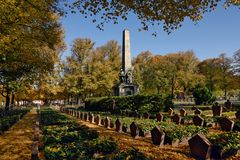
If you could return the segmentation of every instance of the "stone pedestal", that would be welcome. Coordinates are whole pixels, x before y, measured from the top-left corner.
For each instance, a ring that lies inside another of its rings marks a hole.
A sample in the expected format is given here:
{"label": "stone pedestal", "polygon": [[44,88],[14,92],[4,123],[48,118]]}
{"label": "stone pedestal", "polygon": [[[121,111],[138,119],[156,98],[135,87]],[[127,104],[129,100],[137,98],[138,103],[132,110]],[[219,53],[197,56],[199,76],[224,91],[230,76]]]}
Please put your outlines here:
{"label": "stone pedestal", "polygon": [[121,96],[136,95],[139,91],[139,89],[137,85],[133,84],[130,84],[122,83],[120,84],[115,86],[114,89],[114,96]]}

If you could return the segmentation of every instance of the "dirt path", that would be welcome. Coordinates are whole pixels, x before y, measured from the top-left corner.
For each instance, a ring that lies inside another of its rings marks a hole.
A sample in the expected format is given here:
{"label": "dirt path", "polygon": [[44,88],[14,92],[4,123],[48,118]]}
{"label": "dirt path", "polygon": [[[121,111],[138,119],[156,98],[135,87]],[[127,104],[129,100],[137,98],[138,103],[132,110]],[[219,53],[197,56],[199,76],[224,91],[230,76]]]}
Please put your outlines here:
{"label": "dirt path", "polygon": [[37,116],[36,114],[36,110],[34,109],[28,113],[18,122],[12,126],[9,130],[4,132],[0,137],[0,160],[26,160],[30,159],[31,155],[31,151],[33,140],[34,132],[34,128],[36,121]]}
{"label": "dirt path", "polygon": [[173,147],[169,145],[166,145],[162,148],[153,145],[150,138],[145,138],[141,137],[133,139],[130,135],[131,134],[123,133],[119,133],[115,131],[112,129],[107,129],[102,126],[98,126],[94,124],[92,124],[88,122],[82,121],[76,118],[69,115],[67,115],[68,117],[76,120],[80,124],[88,126],[89,128],[96,129],[99,133],[101,137],[107,137],[111,136],[113,138],[117,141],[119,145],[121,150],[125,150],[130,148],[133,147],[138,149],[143,152],[149,156],[154,157],[154,159],[159,160],[185,160],[194,159],[190,157],[188,146],[183,146]]}

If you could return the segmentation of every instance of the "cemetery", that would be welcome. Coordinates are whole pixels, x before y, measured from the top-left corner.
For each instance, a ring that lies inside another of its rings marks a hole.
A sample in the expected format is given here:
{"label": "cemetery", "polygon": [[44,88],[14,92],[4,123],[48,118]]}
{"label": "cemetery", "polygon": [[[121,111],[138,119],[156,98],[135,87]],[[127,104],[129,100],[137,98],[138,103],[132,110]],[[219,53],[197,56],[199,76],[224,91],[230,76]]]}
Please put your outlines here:
{"label": "cemetery", "polygon": [[240,76],[239,19],[240,0],[164,1],[134,1],[126,0],[122,1],[104,0],[99,1],[89,0],[0,0],[0,160],[195,160],[240,160]]}

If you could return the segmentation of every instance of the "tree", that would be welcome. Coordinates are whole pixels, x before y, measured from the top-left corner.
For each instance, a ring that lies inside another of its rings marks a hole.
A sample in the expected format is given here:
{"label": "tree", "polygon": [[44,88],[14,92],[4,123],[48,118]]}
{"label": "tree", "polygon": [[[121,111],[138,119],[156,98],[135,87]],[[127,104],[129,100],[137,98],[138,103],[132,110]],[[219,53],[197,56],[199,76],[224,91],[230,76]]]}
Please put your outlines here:
{"label": "tree", "polygon": [[196,105],[200,105],[204,103],[207,104],[205,103],[210,103],[214,102],[216,98],[215,97],[209,89],[205,87],[202,88],[196,87],[193,92],[194,100],[195,98],[195,103]]}
{"label": "tree", "polygon": [[230,58],[226,57],[226,54],[223,53],[219,55],[219,62],[218,62],[220,69],[220,87],[224,92],[224,98],[227,99],[227,89],[231,88],[230,87],[231,82],[232,84],[233,75],[234,77],[232,70],[230,69],[232,69],[231,65],[232,61]]}
{"label": "tree", "polygon": [[217,89],[217,85],[216,85],[218,81],[218,77],[215,75],[219,75],[220,69],[217,64],[218,59],[216,58],[211,58],[204,60],[198,64],[199,74],[201,74],[205,76],[206,80],[206,86],[211,92]]}
{"label": "tree", "polygon": [[197,72],[197,66],[199,63],[199,61],[195,55],[196,54],[192,51],[187,51],[185,52],[179,52],[179,64],[177,76],[179,77],[177,79],[178,87],[180,87],[182,91],[183,89],[183,93],[187,94],[197,85],[203,82],[203,76],[199,75]]}
{"label": "tree", "polygon": [[233,71],[237,74],[239,75],[240,73],[240,49],[234,53],[233,58],[232,64],[233,66]]}
{"label": "tree", "polygon": [[9,109],[10,96],[11,92],[14,99],[14,94],[22,83],[23,85],[27,81],[31,84],[33,84],[34,80],[39,79],[42,74],[53,71],[55,61],[58,57],[58,55],[64,47],[64,44],[62,40],[62,29],[58,21],[58,15],[55,14],[54,6],[56,1],[52,0],[28,1],[7,0],[5,1],[1,1],[0,6],[0,12],[2,16],[0,18],[0,28],[1,32],[0,37],[0,82],[2,86],[2,94],[6,99],[5,109]]}
{"label": "tree", "polygon": [[120,47],[116,41],[110,41],[106,44],[95,49],[94,48],[94,43],[89,39],[84,39],[78,38],[73,42],[72,49],[72,55],[67,58],[67,62],[65,64],[66,69],[64,75],[64,79],[67,89],[71,95],[83,100],[87,97],[94,96],[109,96],[112,92],[113,87],[116,83],[118,79],[118,74],[120,70]]}
{"label": "tree", "polygon": [[153,56],[153,54],[149,51],[144,51],[146,52],[141,52],[137,57],[133,59],[133,64],[134,68],[133,73],[134,79],[134,83],[136,83],[139,87],[141,91],[142,92],[143,92],[147,89],[145,85],[144,84],[144,78],[143,76],[145,71],[147,67],[148,62]]}
{"label": "tree", "polygon": [[[206,0],[198,1],[194,0],[190,1],[186,0],[181,1],[171,0],[165,1],[147,0],[149,1],[141,0],[132,0],[134,1],[126,0],[119,1],[109,0],[100,0],[102,1],[88,0],[83,1],[81,0],[75,0],[72,4],[65,3],[73,12],[77,11],[85,16],[85,18],[89,17],[93,17],[93,22],[97,22],[97,15],[103,20],[97,24],[98,29],[102,29],[105,23],[107,23],[111,21],[115,24],[117,24],[120,18],[126,20],[129,14],[131,13],[135,14],[137,18],[141,21],[142,26],[140,27],[144,30],[148,30],[149,26],[156,25],[163,25],[163,29],[169,33],[173,30],[181,27],[183,21],[188,18],[194,22],[196,22],[202,19],[204,13],[209,12],[215,10],[218,4],[222,4],[220,0]],[[226,7],[233,5],[238,6],[240,5],[240,0],[225,0],[224,2]]]}

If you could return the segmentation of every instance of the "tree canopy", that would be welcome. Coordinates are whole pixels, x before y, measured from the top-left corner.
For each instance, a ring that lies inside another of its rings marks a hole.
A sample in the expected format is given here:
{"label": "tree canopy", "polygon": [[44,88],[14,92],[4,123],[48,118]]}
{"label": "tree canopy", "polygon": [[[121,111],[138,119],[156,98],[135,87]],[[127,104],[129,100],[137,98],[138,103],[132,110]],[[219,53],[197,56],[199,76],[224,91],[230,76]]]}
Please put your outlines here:
{"label": "tree canopy", "polygon": [[[163,27],[164,31],[170,33],[174,30],[182,26],[182,22],[187,18],[195,22],[199,21],[203,18],[203,14],[215,10],[218,5],[224,5],[225,8],[232,6],[240,6],[240,0],[226,0],[222,1],[218,0],[169,0],[165,1],[161,0],[123,0],[119,1],[115,0],[103,0],[99,1],[93,0],[74,0],[73,3],[64,3],[72,12],[78,12],[82,14],[86,17],[92,17],[94,22],[98,22],[97,26],[99,29],[103,29],[105,23],[112,22],[116,25],[120,19],[126,20],[131,13],[135,14],[137,18],[141,21],[141,29],[147,30],[152,26],[157,25]],[[99,22],[97,18],[99,16],[102,20]],[[154,35],[157,33],[153,33]]]}

